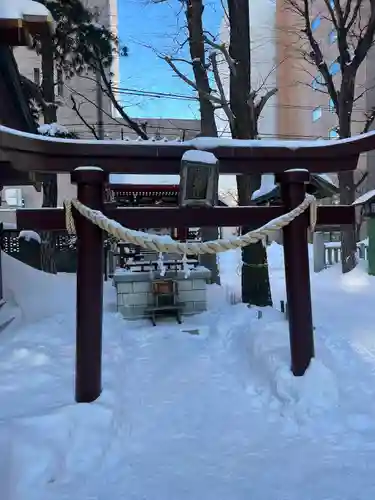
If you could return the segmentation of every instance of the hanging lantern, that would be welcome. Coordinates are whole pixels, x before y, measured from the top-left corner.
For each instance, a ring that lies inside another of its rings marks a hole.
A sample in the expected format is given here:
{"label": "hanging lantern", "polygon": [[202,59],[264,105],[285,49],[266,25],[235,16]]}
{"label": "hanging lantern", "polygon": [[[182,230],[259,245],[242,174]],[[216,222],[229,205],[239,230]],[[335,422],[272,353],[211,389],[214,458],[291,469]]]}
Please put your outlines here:
{"label": "hanging lantern", "polygon": [[217,203],[219,174],[219,163],[214,154],[208,152],[195,150],[190,150],[185,152],[181,160],[180,181],[180,206],[212,206]]}

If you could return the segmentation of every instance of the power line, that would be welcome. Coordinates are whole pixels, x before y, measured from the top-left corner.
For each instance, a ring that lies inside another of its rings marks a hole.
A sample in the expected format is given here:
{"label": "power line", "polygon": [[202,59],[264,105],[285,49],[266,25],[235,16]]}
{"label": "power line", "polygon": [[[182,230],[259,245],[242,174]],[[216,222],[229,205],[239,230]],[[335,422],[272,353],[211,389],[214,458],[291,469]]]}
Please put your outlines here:
{"label": "power line", "polygon": [[[146,97],[150,99],[182,100],[199,102],[198,98],[191,95],[175,93],[140,90],[129,88],[115,87],[113,88],[115,95],[125,96]],[[306,105],[286,104],[280,103],[276,104],[271,102],[266,105],[269,107],[279,109],[299,110],[306,111],[312,111],[317,108],[320,108],[324,111],[328,111],[335,114],[330,105]],[[364,112],[369,111],[365,108],[361,108],[354,106],[354,112]],[[327,100],[329,100],[329,96],[327,93]]]}
{"label": "power line", "polygon": [[[173,93],[167,92],[161,92],[144,90],[122,87],[114,87],[115,94],[126,95],[132,95],[140,97],[145,97],[162,99],[163,98],[172,100],[177,99],[195,101],[199,101],[198,97],[186,94]],[[323,110],[327,110],[333,113],[332,109],[329,105],[325,106],[285,104],[277,104],[269,103],[267,106],[269,107],[287,109],[297,109],[309,111],[316,109],[317,107],[321,107]],[[361,108],[355,107],[353,111],[366,111],[366,108]],[[327,100],[329,100],[329,96],[327,92]]]}
{"label": "power line", "polygon": [[[309,135],[281,134],[262,133],[262,138],[273,139],[298,139],[303,140],[307,139],[314,140],[318,138],[317,136]],[[171,127],[151,125],[147,128],[152,129],[160,132],[168,130],[170,133],[165,135],[175,136],[182,132],[190,132],[198,134],[200,130],[191,128],[179,128],[175,129]],[[118,127],[125,128],[125,125],[116,123],[105,127],[106,133],[108,135],[112,133],[119,133]],[[84,124],[64,124],[64,126],[69,127],[75,128],[84,127],[85,129],[84,131],[78,133],[85,133],[91,136],[91,133],[89,132]],[[230,138],[230,132],[223,132],[222,137],[226,137]],[[95,123],[89,123],[89,125],[95,125]]]}

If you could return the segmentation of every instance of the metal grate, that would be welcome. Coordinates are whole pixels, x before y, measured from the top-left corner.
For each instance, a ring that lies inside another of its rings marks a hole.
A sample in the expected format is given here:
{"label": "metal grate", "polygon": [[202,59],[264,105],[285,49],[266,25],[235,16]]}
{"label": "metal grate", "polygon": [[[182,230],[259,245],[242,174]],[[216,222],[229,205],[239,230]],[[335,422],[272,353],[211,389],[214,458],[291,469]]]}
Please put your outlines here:
{"label": "metal grate", "polygon": [[18,239],[19,232],[17,231],[5,230],[2,232],[1,243],[1,247],[4,252],[8,254],[15,254],[20,252],[20,248],[19,237]]}

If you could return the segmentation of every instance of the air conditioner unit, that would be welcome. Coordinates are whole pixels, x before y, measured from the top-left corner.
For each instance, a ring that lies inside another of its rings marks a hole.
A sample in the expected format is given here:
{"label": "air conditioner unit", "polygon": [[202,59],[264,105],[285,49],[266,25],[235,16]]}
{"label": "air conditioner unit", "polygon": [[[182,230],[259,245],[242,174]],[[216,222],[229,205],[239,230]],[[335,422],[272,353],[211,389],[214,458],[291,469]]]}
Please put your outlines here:
{"label": "air conditioner unit", "polygon": [[22,189],[20,188],[5,188],[3,192],[3,201],[5,201],[8,206],[13,207],[22,207],[23,203],[22,194]]}

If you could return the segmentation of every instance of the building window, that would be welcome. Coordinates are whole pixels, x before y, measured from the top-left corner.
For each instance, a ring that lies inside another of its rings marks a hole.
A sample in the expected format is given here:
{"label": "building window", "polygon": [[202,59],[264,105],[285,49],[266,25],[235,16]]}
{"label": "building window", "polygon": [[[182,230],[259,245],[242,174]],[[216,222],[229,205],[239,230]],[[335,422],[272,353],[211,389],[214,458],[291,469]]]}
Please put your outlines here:
{"label": "building window", "polygon": [[34,68],[33,73],[34,83],[39,86],[40,84],[40,69],[38,68]]}
{"label": "building window", "polygon": [[7,205],[7,206],[12,207],[23,207],[24,205],[21,188],[5,188],[3,192],[3,199]]}
{"label": "building window", "polygon": [[338,62],[336,61],[332,63],[329,68],[329,71],[332,76],[336,75],[340,70],[340,66]]}
{"label": "building window", "polygon": [[320,119],[322,115],[322,109],[319,105],[319,107],[316,107],[312,112],[312,118],[313,122],[314,122]]}
{"label": "building window", "polygon": [[311,27],[312,31],[315,31],[319,26],[321,22],[320,16],[318,15],[313,19],[311,23]]}
{"label": "building window", "polygon": [[329,36],[329,43],[332,44],[336,42],[337,38],[337,34],[336,29],[335,31],[334,29],[330,31]]}
{"label": "building window", "polygon": [[335,108],[333,100],[330,97],[329,102],[329,111],[331,112],[335,112]]}
{"label": "building window", "polygon": [[57,70],[57,90],[58,96],[62,97],[64,93],[63,75],[61,69]]}
{"label": "building window", "polygon": [[338,133],[336,129],[337,128],[331,128],[329,131],[329,139],[338,139]]}

